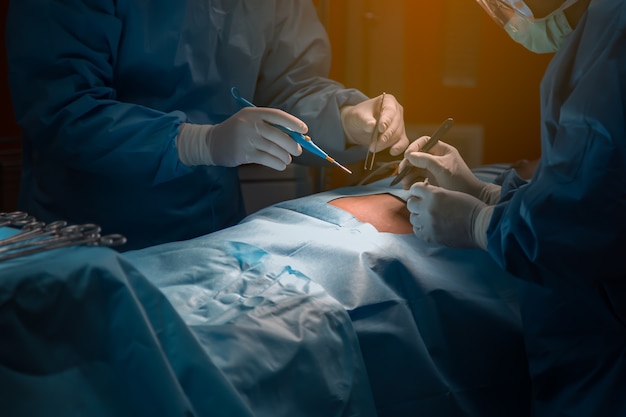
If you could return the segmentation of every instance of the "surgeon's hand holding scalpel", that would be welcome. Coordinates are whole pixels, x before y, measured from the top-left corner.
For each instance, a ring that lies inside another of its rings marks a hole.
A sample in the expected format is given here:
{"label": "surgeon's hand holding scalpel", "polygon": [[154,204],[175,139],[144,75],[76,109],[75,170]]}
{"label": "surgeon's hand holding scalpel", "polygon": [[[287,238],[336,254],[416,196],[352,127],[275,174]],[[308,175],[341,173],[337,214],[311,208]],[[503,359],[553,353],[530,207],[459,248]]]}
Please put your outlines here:
{"label": "surgeon's hand holding scalpel", "polygon": [[[277,123],[266,121],[268,124],[286,134],[302,147],[310,152],[323,159],[338,166],[347,172],[351,174],[351,171],[336,161],[314,143],[310,137],[300,132],[295,131]],[[240,106],[244,108],[246,107],[257,108],[254,104],[242,97],[239,91],[236,87],[231,87],[231,94]]]}
{"label": "surgeon's hand holding scalpel", "polygon": [[243,108],[223,122],[213,125],[196,125],[187,123],[183,124],[177,139],[177,145],[180,161],[189,166],[200,165],[207,165],[233,167],[253,163],[263,165],[281,171],[292,162],[292,156],[299,156],[302,152],[302,148],[288,136],[270,124],[280,125],[300,133],[306,133],[308,129],[305,123],[296,117],[278,109],[268,108]]}
{"label": "surgeon's hand holding scalpel", "polygon": [[[409,142],[405,129],[403,107],[392,94],[386,93],[382,99],[381,95],[352,106],[344,106],[341,110],[341,118],[344,132],[349,142],[353,144],[368,147],[370,152],[377,152],[389,148],[392,156],[400,155],[408,146]],[[378,140],[372,144],[372,137],[375,129],[378,129]]]}

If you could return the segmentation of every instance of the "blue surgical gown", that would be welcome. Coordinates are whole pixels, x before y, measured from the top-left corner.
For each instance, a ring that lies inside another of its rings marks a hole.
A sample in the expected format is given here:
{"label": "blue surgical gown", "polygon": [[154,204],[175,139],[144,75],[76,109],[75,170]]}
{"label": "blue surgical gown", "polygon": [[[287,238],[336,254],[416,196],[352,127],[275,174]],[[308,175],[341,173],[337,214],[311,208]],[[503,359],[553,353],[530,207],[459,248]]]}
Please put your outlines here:
{"label": "blue surgical gown", "polygon": [[521,185],[511,177],[504,184],[502,202],[496,206],[488,232],[488,250],[500,265],[513,274],[528,281],[521,305],[523,323],[534,393],[535,416],[626,416],[626,204],[626,3],[622,0],[593,0],[580,23],[550,63],[541,85],[542,115],[542,158],[532,181]]}
{"label": "blue surgical gown", "polygon": [[[128,239],[125,250],[203,235],[238,222],[245,215],[236,168],[183,166],[178,160],[175,142],[181,123],[212,124],[221,122],[239,110],[229,90],[236,85],[244,96],[261,106],[278,107],[304,119],[319,144],[339,159],[345,150],[354,161],[352,149],[346,150],[338,109],[345,104],[357,104],[367,97],[328,79],[330,52],[328,39],[310,0],[151,0],[12,0],[7,19],[7,46],[10,90],[16,118],[22,130],[24,155],[19,207],[43,221],[62,219],[77,223],[94,222],[102,226],[104,233],[123,233]],[[301,161],[312,164],[323,160],[305,154]]]}

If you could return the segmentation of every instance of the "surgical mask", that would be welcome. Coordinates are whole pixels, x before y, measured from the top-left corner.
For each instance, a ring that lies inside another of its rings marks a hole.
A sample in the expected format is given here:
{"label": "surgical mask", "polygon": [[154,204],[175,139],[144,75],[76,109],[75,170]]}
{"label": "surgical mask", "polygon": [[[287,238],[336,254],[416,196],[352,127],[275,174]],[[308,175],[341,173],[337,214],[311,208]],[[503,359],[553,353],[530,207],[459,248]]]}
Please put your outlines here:
{"label": "surgical mask", "polygon": [[564,42],[567,35],[573,31],[564,14],[565,9],[578,1],[576,0],[569,0],[565,2],[556,10],[542,18],[535,18],[532,12],[523,0],[477,0],[481,5],[491,16],[509,35],[512,39],[535,53],[547,53],[556,52]]}

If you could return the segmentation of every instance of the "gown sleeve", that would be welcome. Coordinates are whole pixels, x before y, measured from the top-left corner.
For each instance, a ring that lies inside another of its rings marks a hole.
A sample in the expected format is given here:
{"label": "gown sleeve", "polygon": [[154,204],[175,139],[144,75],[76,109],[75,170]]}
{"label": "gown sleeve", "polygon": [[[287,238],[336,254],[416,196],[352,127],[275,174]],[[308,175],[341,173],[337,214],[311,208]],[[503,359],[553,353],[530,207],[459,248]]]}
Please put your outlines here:
{"label": "gown sleeve", "polygon": [[[274,33],[265,56],[257,86],[257,104],[278,107],[295,115],[307,123],[311,138],[335,159],[349,162],[361,159],[365,156],[366,148],[352,146],[347,149],[339,112],[341,106],[357,104],[369,98],[358,90],[345,88],[342,84],[328,78],[331,61],[331,48],[327,34],[310,0],[276,0]],[[310,164],[327,163],[305,151],[298,161]]]}
{"label": "gown sleeve", "polygon": [[180,124],[186,120],[185,114],[179,111],[163,112],[145,106],[118,101],[114,87],[114,75],[120,40],[124,28],[116,13],[116,2],[111,0],[20,0],[11,2],[7,22],[7,50],[9,61],[9,80],[16,118],[25,137],[48,158],[56,158],[64,164],[79,171],[105,172],[112,177],[118,176],[122,179],[130,175],[147,183],[158,182],[187,173],[190,169],[179,163],[174,141]]}
{"label": "gown sleeve", "polygon": [[[531,182],[513,191],[495,208],[488,232],[489,250],[502,267],[517,276],[546,285],[589,285],[598,280],[624,279],[626,271],[623,257],[626,251],[626,127],[624,120],[626,113],[626,66],[624,17],[614,13],[615,19],[593,27],[590,19],[583,21],[571,40],[552,60],[542,83],[542,160]],[[606,25],[620,25],[621,29],[605,30]]]}

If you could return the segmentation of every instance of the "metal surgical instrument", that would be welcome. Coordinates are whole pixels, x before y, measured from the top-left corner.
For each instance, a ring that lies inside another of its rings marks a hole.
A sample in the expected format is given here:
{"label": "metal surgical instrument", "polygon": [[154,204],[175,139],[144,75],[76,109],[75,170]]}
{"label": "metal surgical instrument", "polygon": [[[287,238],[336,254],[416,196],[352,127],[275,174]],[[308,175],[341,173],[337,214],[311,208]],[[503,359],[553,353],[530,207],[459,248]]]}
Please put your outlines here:
{"label": "metal surgical instrument", "polygon": [[29,216],[28,213],[23,212],[19,211],[13,211],[15,212],[4,213],[0,213],[0,227],[7,226],[12,226],[23,227],[27,224],[31,223],[35,221],[34,217]]}
{"label": "metal surgical instrument", "polygon": [[126,243],[126,239],[123,235],[115,234],[100,236],[100,226],[93,224],[86,224],[65,226],[66,222],[62,221],[57,221],[46,225],[42,222],[38,222],[29,229],[28,226],[19,233],[4,239],[0,240],[0,262],[3,261],[59,248],[78,245],[97,246],[117,246]]}
{"label": "metal surgical instrument", "polygon": [[[419,151],[422,152],[426,152],[432,148],[439,140],[442,136],[446,134],[449,129],[453,126],[454,122],[452,118],[447,118],[437,129],[424,145]],[[416,168],[409,164],[391,181],[390,185],[393,186],[398,183],[411,172]]]}
{"label": "metal surgical instrument", "polygon": [[[282,131],[303,147],[303,148],[316,155],[339,167],[348,173],[353,174],[350,170],[337,162],[314,143],[310,137],[294,131],[283,126],[272,123],[268,123]],[[242,97],[239,91],[236,87],[231,87],[231,94],[241,107],[256,107],[255,105]]]}
{"label": "metal surgical instrument", "polygon": [[50,223],[47,225],[42,222],[33,221],[32,223],[28,223],[23,226],[21,232],[9,237],[0,240],[0,247],[5,246],[24,241],[35,239],[44,236],[56,233],[58,229],[65,227],[67,223],[61,220]]}
{"label": "metal surgical instrument", "polygon": [[[368,148],[367,154],[364,163],[364,170],[372,170],[374,164],[376,152],[376,146],[378,139],[379,135],[378,131],[385,97],[386,93],[384,91],[381,96],[378,114],[378,118],[376,119],[376,123],[374,127],[370,141],[370,145]],[[368,165],[368,159],[369,161],[369,168]]]}

